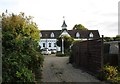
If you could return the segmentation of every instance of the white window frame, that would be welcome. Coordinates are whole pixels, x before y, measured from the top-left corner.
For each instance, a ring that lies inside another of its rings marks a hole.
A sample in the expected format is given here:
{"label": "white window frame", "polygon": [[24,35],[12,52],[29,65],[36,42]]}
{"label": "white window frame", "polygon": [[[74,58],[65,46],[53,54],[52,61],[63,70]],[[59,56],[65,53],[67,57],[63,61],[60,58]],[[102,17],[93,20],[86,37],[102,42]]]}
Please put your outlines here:
{"label": "white window frame", "polygon": [[51,47],[51,43],[49,43],[49,47]]}
{"label": "white window frame", "polygon": [[89,34],[90,39],[91,38],[95,37],[94,36],[92,32]]}
{"label": "white window frame", "polygon": [[53,31],[50,36],[51,37],[55,37]]}
{"label": "white window frame", "polygon": [[80,33],[78,31],[76,34],[76,38],[80,38]]}
{"label": "white window frame", "polygon": [[40,37],[42,37],[42,33],[40,33]]}

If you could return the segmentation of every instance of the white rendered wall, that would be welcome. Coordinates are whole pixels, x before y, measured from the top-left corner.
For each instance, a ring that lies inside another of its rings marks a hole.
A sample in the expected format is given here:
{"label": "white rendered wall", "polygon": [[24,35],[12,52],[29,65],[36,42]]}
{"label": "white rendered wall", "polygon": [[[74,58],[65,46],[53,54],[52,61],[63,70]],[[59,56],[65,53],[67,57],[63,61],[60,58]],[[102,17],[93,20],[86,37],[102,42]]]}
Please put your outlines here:
{"label": "white rendered wall", "polygon": [[[61,51],[61,47],[58,47],[57,44],[55,48],[54,43],[58,42],[57,41],[57,39],[40,39],[39,45],[41,46],[41,49],[47,48],[50,49],[56,49],[57,51]],[[73,39],[77,41],[78,40],[79,40],[83,41],[88,39],[82,39],[78,38],[80,39]],[[45,47],[43,47],[43,43],[45,43]],[[51,47],[49,47],[49,43],[51,43]]]}
{"label": "white rendered wall", "polygon": [[[39,45],[41,46],[41,49],[47,48],[50,49],[57,49],[55,50],[60,51],[60,47],[56,46],[58,45],[54,46],[56,44],[57,40],[58,39],[40,39]],[[43,43],[45,43],[45,47],[43,47]],[[49,43],[51,43],[51,47],[49,47]]]}

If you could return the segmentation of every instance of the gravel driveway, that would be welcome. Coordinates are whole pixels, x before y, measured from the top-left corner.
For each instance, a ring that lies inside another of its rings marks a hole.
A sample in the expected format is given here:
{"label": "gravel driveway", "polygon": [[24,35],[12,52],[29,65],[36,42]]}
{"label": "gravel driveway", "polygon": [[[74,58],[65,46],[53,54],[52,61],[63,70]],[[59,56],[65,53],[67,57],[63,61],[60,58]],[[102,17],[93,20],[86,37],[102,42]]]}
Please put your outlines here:
{"label": "gravel driveway", "polygon": [[68,59],[70,58],[66,57],[57,57],[54,55],[47,55],[49,56],[45,56],[45,58],[43,66],[43,73],[42,82],[99,82],[99,80],[98,80],[94,77],[87,73],[82,71],[82,70],[74,68],[70,63],[68,63],[69,60]]}

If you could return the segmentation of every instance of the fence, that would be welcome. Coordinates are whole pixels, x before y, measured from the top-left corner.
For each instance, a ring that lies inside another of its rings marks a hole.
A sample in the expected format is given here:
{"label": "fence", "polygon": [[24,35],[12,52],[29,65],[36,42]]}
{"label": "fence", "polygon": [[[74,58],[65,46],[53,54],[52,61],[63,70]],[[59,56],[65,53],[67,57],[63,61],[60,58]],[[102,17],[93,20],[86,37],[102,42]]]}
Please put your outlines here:
{"label": "fence", "polygon": [[[105,42],[104,44],[103,40],[103,36],[102,39],[98,39],[90,40],[79,42],[74,43],[72,47],[72,53],[70,58],[70,62],[77,66],[85,68],[90,71],[94,72],[98,72],[101,68],[104,65],[102,64],[107,64],[107,63],[111,65],[117,65],[117,66],[119,65],[120,67],[120,41],[118,42],[107,42],[107,43]],[[116,46],[111,46],[111,44],[115,44],[113,43],[118,44],[117,49],[113,47],[115,47]]]}
{"label": "fence", "polygon": [[102,42],[101,39],[97,39],[95,40],[91,40],[79,42],[74,43],[74,46],[73,44],[72,49],[71,62],[76,65],[80,67],[86,68],[87,69],[93,72],[98,72],[98,70],[100,70],[102,64],[101,60],[102,62],[102,52],[101,54],[102,50],[101,52],[102,48],[101,50],[102,46]]}
{"label": "fence", "polygon": [[114,66],[120,66],[120,41],[113,41],[109,42],[104,42],[104,48],[105,46],[104,53],[104,64],[108,64]]}

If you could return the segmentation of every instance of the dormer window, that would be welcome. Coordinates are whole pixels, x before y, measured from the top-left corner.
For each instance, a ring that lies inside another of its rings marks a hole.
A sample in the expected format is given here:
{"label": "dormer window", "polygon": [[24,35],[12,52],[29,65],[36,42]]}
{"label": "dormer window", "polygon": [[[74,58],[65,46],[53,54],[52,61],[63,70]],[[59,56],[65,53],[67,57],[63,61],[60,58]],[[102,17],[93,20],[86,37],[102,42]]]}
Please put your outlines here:
{"label": "dormer window", "polygon": [[80,36],[79,32],[77,32],[76,35],[77,38],[81,37]]}
{"label": "dormer window", "polygon": [[40,37],[42,37],[42,34],[40,32]]}
{"label": "dormer window", "polygon": [[50,37],[54,37],[54,33],[52,32]]}
{"label": "dormer window", "polygon": [[93,38],[93,34],[92,31],[89,35],[90,38]]}

